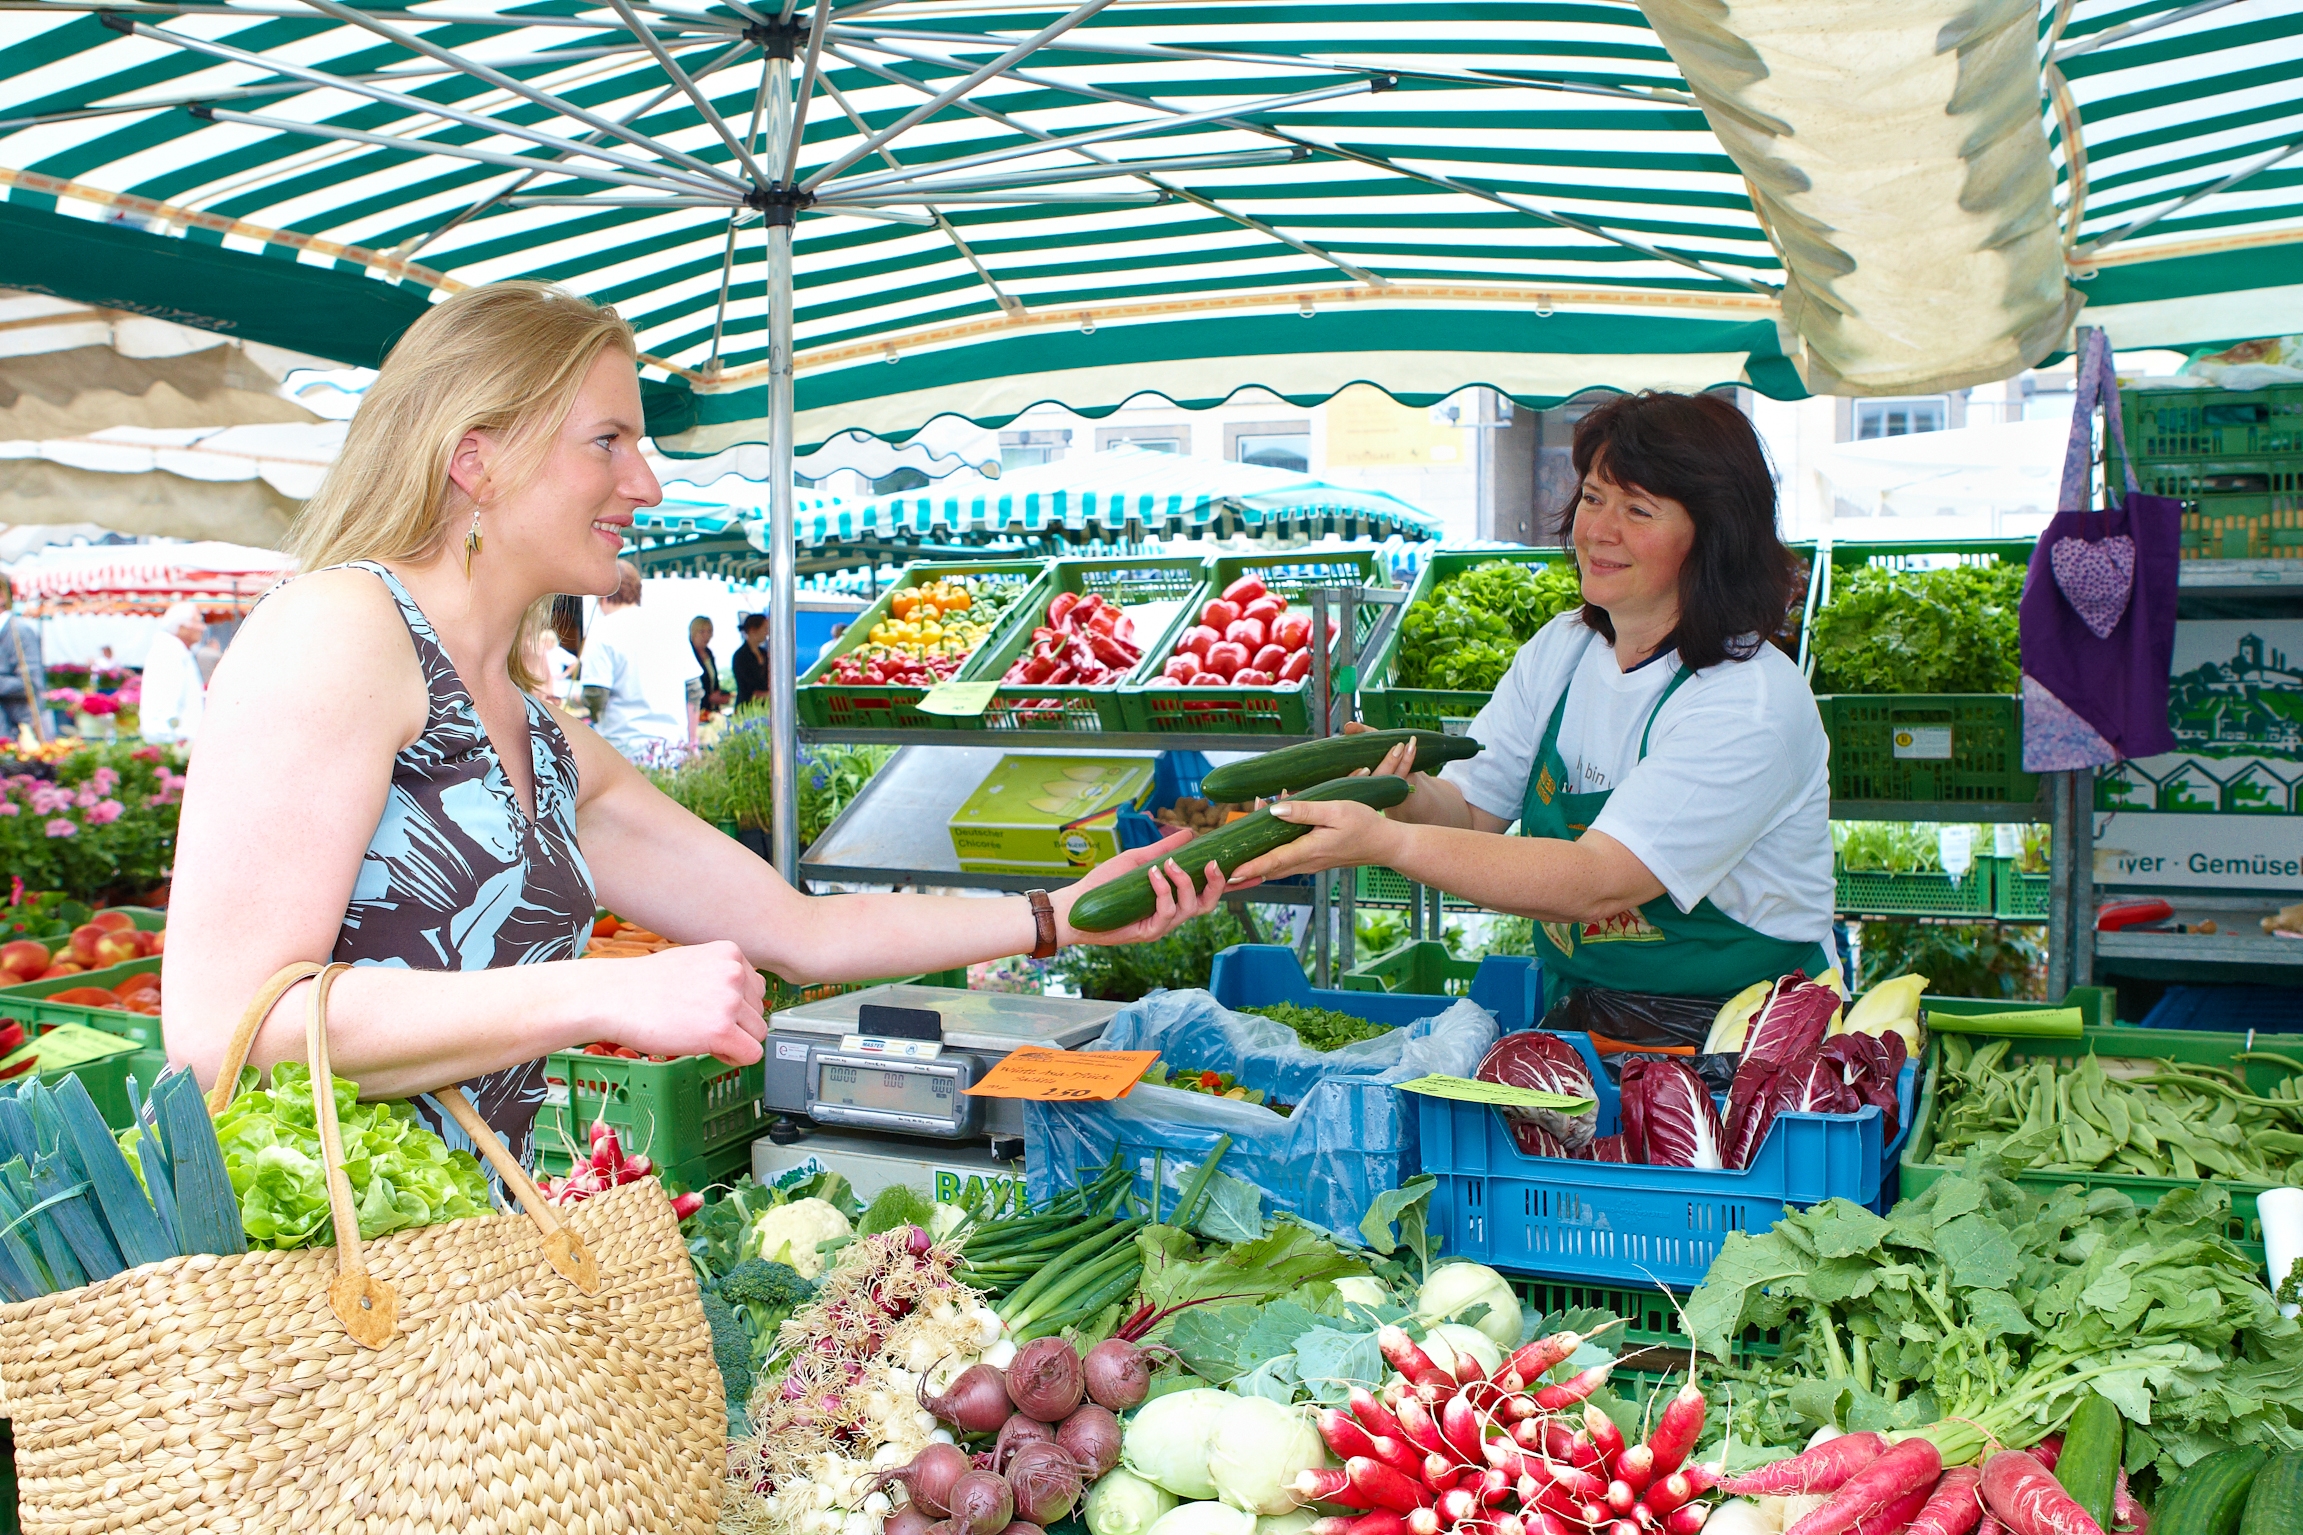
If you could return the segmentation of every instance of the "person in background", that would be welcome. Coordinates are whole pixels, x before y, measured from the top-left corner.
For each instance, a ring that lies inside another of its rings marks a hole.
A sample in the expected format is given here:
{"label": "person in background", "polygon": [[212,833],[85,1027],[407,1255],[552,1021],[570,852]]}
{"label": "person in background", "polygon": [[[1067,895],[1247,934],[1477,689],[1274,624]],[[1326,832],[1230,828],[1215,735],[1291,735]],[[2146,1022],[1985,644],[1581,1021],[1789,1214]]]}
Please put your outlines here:
{"label": "person in background", "polygon": [[768,615],[764,612],[743,614],[738,627],[741,641],[732,660],[732,671],[736,690],[734,700],[735,707],[740,708],[757,698],[766,698],[770,687],[767,649]]}
{"label": "person in background", "polygon": [[695,731],[684,701],[691,663],[666,646],[650,643],[641,616],[642,577],[631,561],[618,560],[618,589],[600,600],[599,613],[585,639],[578,678],[585,702],[597,731],[629,761],[655,763],[693,748]]}
{"label": "person in background", "polygon": [[193,651],[205,639],[207,625],[197,606],[189,602],[178,602],[165,611],[144,662],[138,708],[142,739],[152,743],[176,743],[191,747],[202,722],[206,683]]}
{"label": "person in background", "polygon": [[702,714],[715,715],[728,707],[730,696],[721,686],[718,664],[711,648],[715,627],[708,616],[700,615],[691,620],[689,628],[689,643],[699,671],[695,702]]}
{"label": "person in background", "polygon": [[549,702],[571,712],[581,712],[580,685],[577,679],[583,645],[582,598],[571,594],[561,594],[551,598],[544,627],[551,640],[548,650],[549,673],[543,674],[550,686]]}
{"label": "person in background", "polygon": [[47,739],[54,733],[40,700],[47,689],[39,631],[13,613],[13,587],[6,574],[0,574],[0,720],[5,722],[7,735],[12,739],[28,724],[38,738]]}
{"label": "person in background", "polygon": [[846,629],[849,625],[845,620],[832,625],[829,637],[823,646],[819,648],[816,659],[818,663],[835,652],[839,648]]}

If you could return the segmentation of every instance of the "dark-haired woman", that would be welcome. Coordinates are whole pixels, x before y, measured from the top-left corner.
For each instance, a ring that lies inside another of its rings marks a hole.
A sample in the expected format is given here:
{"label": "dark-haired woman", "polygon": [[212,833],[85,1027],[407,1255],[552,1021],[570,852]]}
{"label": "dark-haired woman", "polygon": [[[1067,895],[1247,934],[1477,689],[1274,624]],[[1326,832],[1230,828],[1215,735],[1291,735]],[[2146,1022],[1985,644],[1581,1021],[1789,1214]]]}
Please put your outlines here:
{"label": "dark-haired woman", "polygon": [[1413,772],[1413,745],[1397,748],[1375,771],[1411,775],[1412,796],[1386,815],[1349,802],[1281,803],[1274,815],[1314,826],[1311,834],[1244,867],[1237,877],[1262,877],[1375,863],[1497,911],[1534,917],[1550,1003],[1577,986],[1717,999],[1797,969],[1816,976],[1834,963],[1827,739],[1802,672],[1771,643],[1790,601],[1793,561],[1776,533],[1774,486],[1756,435],[1734,406],[1712,395],[1648,394],[1616,398],[1578,423],[1572,454],[1581,485],[1562,528],[1580,569],[1584,606],[1547,624],[1524,647],[1469,731],[1487,750],[1434,776]]}

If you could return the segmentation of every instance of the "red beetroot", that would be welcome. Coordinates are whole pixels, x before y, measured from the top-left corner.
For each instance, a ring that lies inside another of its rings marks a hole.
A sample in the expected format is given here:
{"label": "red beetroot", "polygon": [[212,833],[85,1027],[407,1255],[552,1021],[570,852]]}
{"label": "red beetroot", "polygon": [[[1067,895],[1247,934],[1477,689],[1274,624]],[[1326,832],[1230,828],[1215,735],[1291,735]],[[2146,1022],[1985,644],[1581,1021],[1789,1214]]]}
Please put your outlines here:
{"label": "red beetroot", "polygon": [[1984,1464],[1979,1481],[1984,1505],[2015,1535],[2105,1535],[2101,1527],[2055,1480],[2034,1456],[2022,1451],[2003,1451],[1990,1457]]}
{"label": "red beetroot", "polygon": [[1955,1467],[1944,1472],[1905,1535],[1968,1535],[1984,1515],[1978,1492],[1981,1472],[1973,1467]]}
{"label": "red beetroot", "polygon": [[[1919,1500],[1901,1521],[1907,1524],[1942,1471],[1940,1453],[1930,1441],[1915,1437],[1895,1445],[1848,1479],[1828,1502],[1793,1525],[1785,1535],[1862,1535],[1867,1520],[1918,1490]],[[1871,1527],[1901,1529],[1901,1524]]]}
{"label": "red beetroot", "polygon": [[1797,1455],[1722,1481],[1719,1489],[1732,1495],[1747,1496],[1814,1494],[1836,1491],[1855,1474],[1887,1452],[1887,1442],[1877,1433],[1863,1432],[1842,1435]]}

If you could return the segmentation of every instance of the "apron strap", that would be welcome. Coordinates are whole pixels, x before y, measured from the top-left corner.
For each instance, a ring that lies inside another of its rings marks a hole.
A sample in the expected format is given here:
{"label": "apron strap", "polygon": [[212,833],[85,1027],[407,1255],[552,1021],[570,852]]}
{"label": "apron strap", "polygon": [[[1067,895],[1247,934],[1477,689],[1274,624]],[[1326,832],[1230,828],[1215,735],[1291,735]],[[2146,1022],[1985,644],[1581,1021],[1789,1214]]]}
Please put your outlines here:
{"label": "apron strap", "polygon": [[1694,675],[1693,669],[1678,667],[1672,680],[1659,697],[1652,709],[1643,730],[1637,759],[1643,761],[1648,752],[1653,725],[1663,706],[1679,688]]}

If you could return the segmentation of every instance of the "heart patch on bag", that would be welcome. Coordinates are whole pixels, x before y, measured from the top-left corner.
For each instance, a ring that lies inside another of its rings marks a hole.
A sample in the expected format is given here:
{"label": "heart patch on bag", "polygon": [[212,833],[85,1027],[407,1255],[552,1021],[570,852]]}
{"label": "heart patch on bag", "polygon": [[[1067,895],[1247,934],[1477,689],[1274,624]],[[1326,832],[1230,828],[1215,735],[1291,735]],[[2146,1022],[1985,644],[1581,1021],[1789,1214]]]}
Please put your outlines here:
{"label": "heart patch on bag", "polygon": [[2077,537],[2064,537],[2050,546],[2050,564],[2057,585],[2071,606],[2098,638],[2107,638],[2127,610],[2133,592],[2135,568],[2135,544],[2130,536],[2116,535],[2093,541]]}

